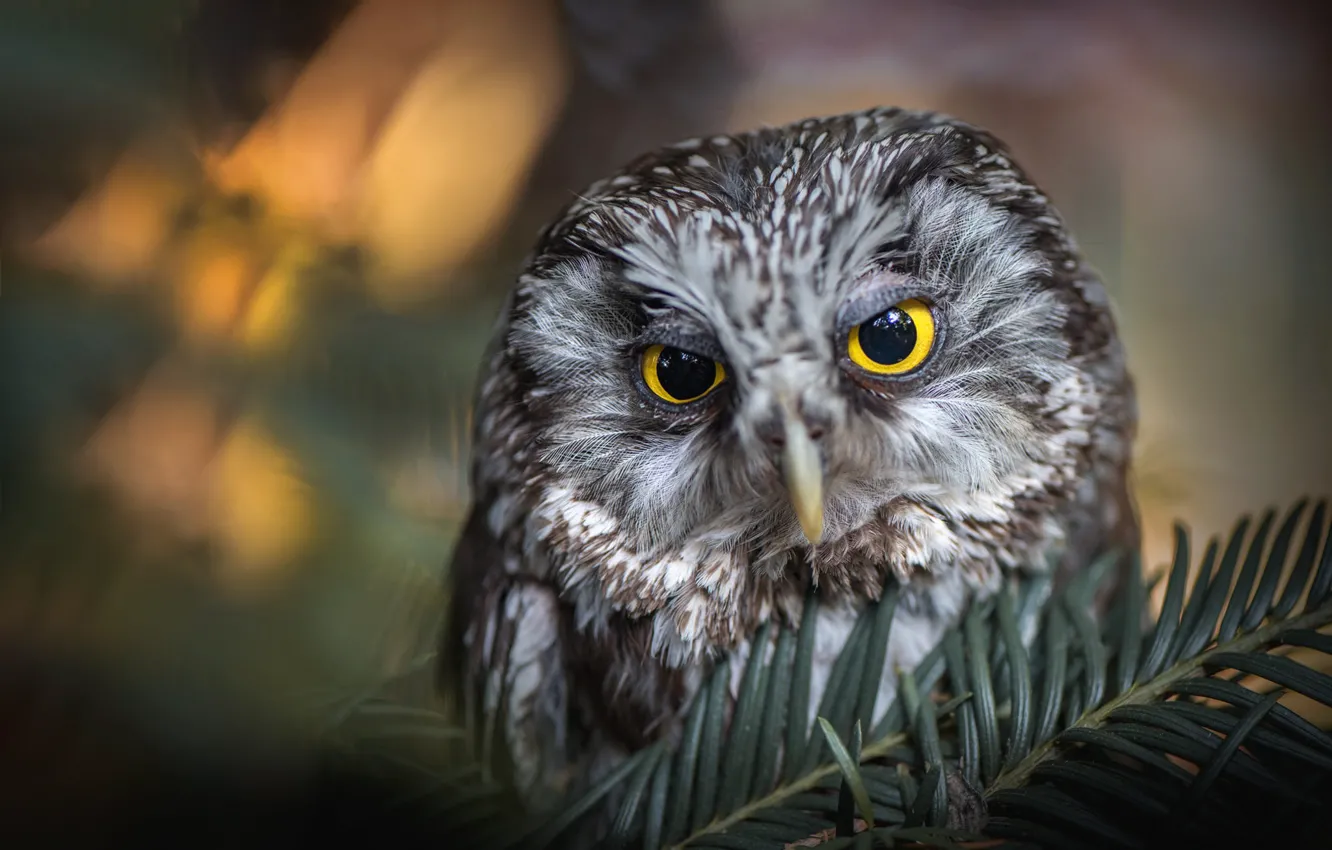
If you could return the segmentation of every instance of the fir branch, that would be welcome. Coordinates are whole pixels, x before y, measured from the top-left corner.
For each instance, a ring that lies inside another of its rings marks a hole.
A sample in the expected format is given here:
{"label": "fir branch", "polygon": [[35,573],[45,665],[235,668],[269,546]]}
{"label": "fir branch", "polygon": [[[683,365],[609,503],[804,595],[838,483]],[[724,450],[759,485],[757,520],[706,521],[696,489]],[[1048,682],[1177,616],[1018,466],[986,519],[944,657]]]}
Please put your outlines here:
{"label": "fir branch", "polygon": [[[554,848],[600,833],[616,848],[783,848],[793,846],[1014,846],[1142,846],[1146,836],[1176,846],[1190,846],[1206,813],[1228,830],[1244,816],[1234,794],[1252,795],[1251,807],[1275,807],[1292,823],[1307,821],[1318,811],[1317,793],[1332,786],[1332,737],[1278,702],[1281,692],[1296,692],[1332,704],[1332,675],[1276,653],[1285,647],[1332,655],[1332,638],[1317,630],[1332,623],[1332,544],[1326,543],[1327,507],[1300,502],[1277,524],[1274,512],[1263,517],[1250,539],[1248,520],[1238,522],[1225,546],[1210,541],[1191,587],[1189,535],[1179,527],[1161,614],[1140,628],[1147,589],[1136,569],[1119,589],[1101,623],[1090,618],[1090,604],[1115,562],[1102,559],[1057,595],[1031,584],[978,605],[902,683],[897,698],[861,746],[859,731],[872,715],[884,660],[896,595],[868,607],[833,666],[814,726],[807,725],[815,597],[807,604],[802,628],[777,632],[773,653],[750,656],[733,700],[727,664],[720,664],[697,696],[676,747],[660,743],[633,756],[588,792],[557,808],[553,819],[516,817],[513,807],[493,801],[480,809],[504,813],[511,826],[488,832],[488,847]],[[393,721],[392,738],[401,741],[426,716],[367,702],[368,715]],[[1271,679],[1280,689],[1264,696],[1221,674],[1224,669]],[[501,787],[470,788],[471,799],[505,800]],[[485,776],[474,761],[454,766],[449,775]],[[452,733],[433,726],[420,740],[454,741]],[[1027,643],[1021,636],[1033,619],[1039,626]],[[785,741],[784,754],[760,742]]]}

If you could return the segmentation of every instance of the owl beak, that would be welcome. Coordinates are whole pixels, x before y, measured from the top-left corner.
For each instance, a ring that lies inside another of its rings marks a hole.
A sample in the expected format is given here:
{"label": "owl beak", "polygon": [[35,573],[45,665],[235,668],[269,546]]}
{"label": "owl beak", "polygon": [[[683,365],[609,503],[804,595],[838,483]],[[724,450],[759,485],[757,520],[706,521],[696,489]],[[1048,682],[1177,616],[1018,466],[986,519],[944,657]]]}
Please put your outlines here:
{"label": "owl beak", "polygon": [[823,504],[823,470],[819,447],[811,437],[805,425],[798,416],[788,414],[785,418],[785,435],[783,459],[783,467],[788,493],[803,533],[811,545],[819,544],[823,534],[824,519]]}

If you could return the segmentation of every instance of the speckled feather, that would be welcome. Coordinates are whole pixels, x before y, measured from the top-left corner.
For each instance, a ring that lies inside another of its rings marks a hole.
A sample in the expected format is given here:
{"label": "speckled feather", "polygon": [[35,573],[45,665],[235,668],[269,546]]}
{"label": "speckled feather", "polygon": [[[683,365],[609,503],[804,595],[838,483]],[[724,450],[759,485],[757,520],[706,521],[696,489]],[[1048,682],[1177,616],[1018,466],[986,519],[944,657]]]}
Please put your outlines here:
{"label": "speckled feather", "polygon": [[[536,806],[597,774],[635,746],[678,731],[679,719],[708,667],[723,651],[747,655],[751,636],[769,619],[795,624],[811,583],[825,598],[811,706],[857,610],[895,581],[905,594],[889,648],[891,664],[910,665],[923,656],[975,595],[994,592],[1009,571],[1058,563],[1073,568],[1109,546],[1137,546],[1137,528],[1125,481],[1136,417],[1132,386],[1102,285],[1083,261],[1057,213],[992,135],[945,115],[883,108],[736,135],[690,140],[645,156],[581,194],[542,235],[496,327],[478,400],[473,513],[453,561],[455,629],[447,639],[485,686],[489,706],[503,706],[519,784]],[[848,326],[909,296],[932,302],[941,329],[928,362],[907,380],[883,381],[859,372],[844,356]],[[766,435],[783,395],[797,398],[802,417],[823,431],[825,533],[817,547],[803,537]],[[669,410],[646,394],[638,378],[637,351],[654,342],[690,348],[724,362],[730,379],[704,401]]]}

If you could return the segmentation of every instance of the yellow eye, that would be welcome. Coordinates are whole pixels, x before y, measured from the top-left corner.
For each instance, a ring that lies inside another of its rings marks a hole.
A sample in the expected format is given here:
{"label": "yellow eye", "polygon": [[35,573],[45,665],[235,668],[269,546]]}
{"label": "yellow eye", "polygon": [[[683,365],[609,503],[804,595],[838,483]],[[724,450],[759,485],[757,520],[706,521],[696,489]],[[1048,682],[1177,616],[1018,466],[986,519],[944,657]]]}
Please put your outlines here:
{"label": "yellow eye", "polygon": [[930,307],[919,299],[907,299],[853,328],[848,341],[848,355],[855,364],[870,373],[880,375],[900,375],[911,371],[922,364],[931,351],[935,338],[935,323]]}
{"label": "yellow eye", "polygon": [[673,347],[661,345],[652,345],[643,352],[641,363],[642,376],[649,389],[658,397],[673,404],[682,404],[701,399],[725,380],[725,371],[720,362]]}

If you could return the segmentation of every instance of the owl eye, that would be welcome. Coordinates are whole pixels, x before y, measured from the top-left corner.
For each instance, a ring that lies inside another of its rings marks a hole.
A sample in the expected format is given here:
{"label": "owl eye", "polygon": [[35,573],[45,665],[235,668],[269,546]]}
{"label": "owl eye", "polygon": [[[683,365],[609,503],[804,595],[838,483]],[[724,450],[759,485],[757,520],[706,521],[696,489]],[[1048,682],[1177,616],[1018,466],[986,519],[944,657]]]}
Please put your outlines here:
{"label": "owl eye", "polygon": [[919,299],[907,299],[851,329],[848,344],[848,355],[855,364],[868,372],[879,375],[900,375],[909,372],[922,364],[931,351],[935,338],[935,322],[930,307]]}
{"label": "owl eye", "polygon": [[725,370],[719,361],[672,347],[658,344],[649,347],[643,352],[641,364],[642,376],[647,386],[657,397],[674,404],[682,404],[697,400],[708,394],[725,379]]}

